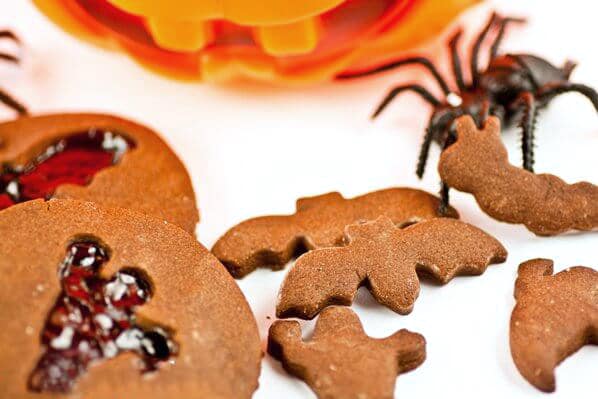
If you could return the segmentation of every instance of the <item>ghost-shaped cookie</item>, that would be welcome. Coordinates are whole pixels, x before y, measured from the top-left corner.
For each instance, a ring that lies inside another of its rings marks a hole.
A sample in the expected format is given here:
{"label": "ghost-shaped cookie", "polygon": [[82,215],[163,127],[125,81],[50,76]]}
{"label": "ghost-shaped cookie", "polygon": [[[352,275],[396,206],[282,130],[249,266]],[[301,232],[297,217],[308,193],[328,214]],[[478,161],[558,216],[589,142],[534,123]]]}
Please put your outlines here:
{"label": "ghost-shaped cookie", "polygon": [[423,363],[426,355],[425,340],[421,335],[404,330],[400,330],[391,336],[383,339],[375,339],[366,335],[358,317],[349,307],[329,307],[321,313],[317,321],[313,338],[308,341],[303,341],[299,323],[295,321],[277,321],[270,328],[268,342],[268,350],[271,355],[282,362],[284,368],[291,374],[304,380],[314,391],[320,399],[359,399],[363,398],[392,399],[397,375],[413,370]]}

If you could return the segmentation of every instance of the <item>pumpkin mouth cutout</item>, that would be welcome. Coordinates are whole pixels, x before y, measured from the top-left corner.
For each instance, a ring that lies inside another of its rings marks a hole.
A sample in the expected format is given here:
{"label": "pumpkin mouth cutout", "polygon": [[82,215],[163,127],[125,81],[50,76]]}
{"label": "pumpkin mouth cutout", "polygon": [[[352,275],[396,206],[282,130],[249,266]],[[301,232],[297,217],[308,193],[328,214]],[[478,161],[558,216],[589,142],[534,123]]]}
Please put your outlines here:
{"label": "pumpkin mouth cutout", "polygon": [[299,85],[331,80],[340,74],[372,68],[403,56],[441,33],[460,13],[481,0],[307,0],[300,1],[264,0],[257,5],[249,0],[33,0],[40,10],[68,32],[94,44],[107,48],[123,51],[149,70],[177,79],[208,82],[257,81],[287,85]]}
{"label": "pumpkin mouth cutout", "polygon": [[90,184],[95,174],[102,170],[118,163],[127,152],[135,148],[135,144],[121,135],[107,130],[89,129],[88,131],[72,134],[50,145],[32,161],[25,165],[0,165],[0,211],[20,203],[36,199],[50,199],[58,187],[65,184],[84,186]]}
{"label": "pumpkin mouth cutout", "polygon": [[137,320],[135,310],[149,301],[153,293],[151,282],[143,270],[131,267],[123,268],[109,278],[100,277],[100,269],[109,259],[109,249],[95,241],[86,240],[73,243],[68,247],[59,271],[59,277],[62,290],[48,315],[40,337],[43,352],[29,377],[27,385],[31,392],[44,392],[67,393],[71,391],[79,377],[85,374],[91,365],[113,358],[124,352],[132,352],[140,356],[142,373],[157,371],[159,363],[167,361],[178,353],[178,345],[172,339],[172,331],[155,323]]}

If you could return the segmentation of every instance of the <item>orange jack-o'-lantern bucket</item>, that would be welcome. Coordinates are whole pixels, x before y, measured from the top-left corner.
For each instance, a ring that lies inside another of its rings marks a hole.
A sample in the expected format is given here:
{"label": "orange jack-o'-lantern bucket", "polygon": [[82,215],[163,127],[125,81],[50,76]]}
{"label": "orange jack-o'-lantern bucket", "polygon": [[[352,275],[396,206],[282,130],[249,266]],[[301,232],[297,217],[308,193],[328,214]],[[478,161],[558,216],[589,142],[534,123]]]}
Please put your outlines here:
{"label": "orange jack-o'-lantern bucket", "polygon": [[305,0],[297,1],[275,0],[261,0],[256,2],[242,0],[34,0],[35,4],[48,16],[69,32],[99,44],[123,49],[143,65],[171,76],[212,81],[241,77],[278,82],[310,82],[330,79],[339,73],[354,69],[364,69],[386,61],[436,35],[461,11],[480,0]]}

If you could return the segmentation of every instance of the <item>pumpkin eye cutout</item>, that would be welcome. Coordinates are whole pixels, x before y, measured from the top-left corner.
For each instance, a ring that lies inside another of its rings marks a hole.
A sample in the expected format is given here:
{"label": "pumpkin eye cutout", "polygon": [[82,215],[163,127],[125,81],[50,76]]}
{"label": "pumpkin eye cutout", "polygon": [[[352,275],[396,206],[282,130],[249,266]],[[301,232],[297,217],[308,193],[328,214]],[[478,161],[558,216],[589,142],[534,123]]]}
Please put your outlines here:
{"label": "pumpkin eye cutout", "polygon": [[88,131],[72,134],[46,147],[44,151],[26,165],[9,165],[0,166],[0,211],[16,204],[36,199],[50,199],[57,188],[65,184],[84,186],[88,185],[96,174],[102,170],[118,163],[127,152],[135,148],[135,143],[121,135],[107,130],[89,129]]}
{"label": "pumpkin eye cutout", "polygon": [[47,317],[40,338],[43,353],[29,376],[28,389],[35,392],[69,393],[79,377],[86,373],[90,365],[111,359],[125,352],[132,352],[138,355],[141,361],[141,373],[157,372],[159,363],[170,359],[178,353],[178,344],[173,340],[171,330],[159,324],[144,320],[139,320],[136,314],[137,308],[144,305],[151,299],[153,288],[149,277],[140,269],[129,267],[123,268],[107,279],[100,275],[101,267],[109,261],[109,249],[94,240],[86,239],[74,242],[68,246],[58,274],[62,290]]}

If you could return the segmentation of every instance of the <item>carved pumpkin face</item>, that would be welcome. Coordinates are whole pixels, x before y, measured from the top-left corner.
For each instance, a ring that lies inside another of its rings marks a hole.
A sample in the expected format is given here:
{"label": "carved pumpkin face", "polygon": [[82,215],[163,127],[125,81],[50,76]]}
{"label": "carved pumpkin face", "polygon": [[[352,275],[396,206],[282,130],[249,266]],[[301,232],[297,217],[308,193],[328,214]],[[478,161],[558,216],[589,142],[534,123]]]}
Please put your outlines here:
{"label": "carved pumpkin face", "polygon": [[154,40],[160,47],[175,51],[197,51],[216,41],[215,32],[217,28],[215,21],[228,21],[239,26],[251,27],[256,38],[266,53],[279,56],[300,54],[314,50],[318,42],[319,15],[338,6],[344,0],[311,0],[296,2],[290,2],[278,0],[262,0],[257,7],[255,3],[242,0],[204,0],[200,1],[186,0],[160,0],[141,2],[133,0],[107,0],[112,4],[129,13],[143,16],[147,27]]}
{"label": "carved pumpkin face", "polygon": [[328,79],[341,72],[356,68],[367,68],[395,57],[401,52],[412,48],[438,33],[461,11],[480,0],[314,0],[290,1],[278,0],[260,0],[259,4],[243,0],[34,0],[40,9],[66,29],[79,36],[104,44],[117,44],[146,66],[180,77],[208,80],[226,80],[240,76],[263,80],[291,82],[308,82]]}

